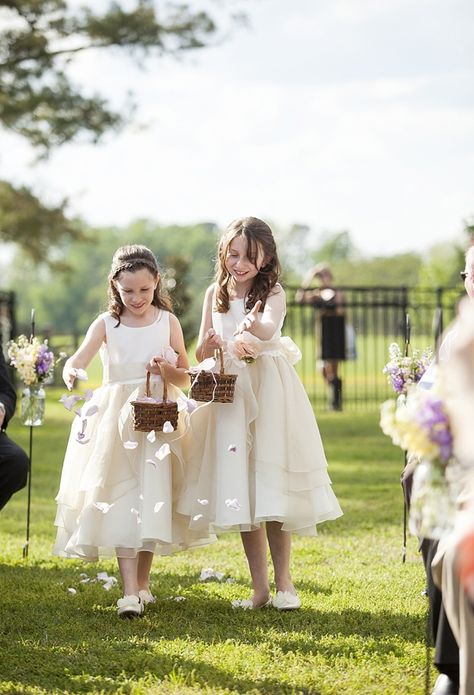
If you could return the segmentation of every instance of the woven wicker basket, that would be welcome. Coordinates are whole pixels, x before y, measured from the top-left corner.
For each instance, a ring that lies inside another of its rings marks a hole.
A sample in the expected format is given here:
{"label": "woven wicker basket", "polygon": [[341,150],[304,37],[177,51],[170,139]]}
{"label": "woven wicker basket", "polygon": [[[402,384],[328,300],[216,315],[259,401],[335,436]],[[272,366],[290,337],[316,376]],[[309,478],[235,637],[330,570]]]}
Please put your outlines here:
{"label": "woven wicker basket", "polygon": [[[163,383],[163,402],[131,401],[132,408],[133,430],[137,431],[148,432],[155,430],[162,430],[165,422],[169,421],[175,429],[178,423],[178,407],[176,402],[167,402],[167,385],[163,369],[159,364]],[[147,371],[145,396],[151,397],[150,382],[151,373]]]}
{"label": "woven wicker basket", "polygon": [[209,371],[201,371],[197,373],[190,372],[191,378],[191,387],[189,395],[193,400],[207,402],[232,403],[234,398],[235,383],[237,375],[224,373],[224,363],[223,352],[220,347],[218,351],[220,363],[220,371],[216,373]]}

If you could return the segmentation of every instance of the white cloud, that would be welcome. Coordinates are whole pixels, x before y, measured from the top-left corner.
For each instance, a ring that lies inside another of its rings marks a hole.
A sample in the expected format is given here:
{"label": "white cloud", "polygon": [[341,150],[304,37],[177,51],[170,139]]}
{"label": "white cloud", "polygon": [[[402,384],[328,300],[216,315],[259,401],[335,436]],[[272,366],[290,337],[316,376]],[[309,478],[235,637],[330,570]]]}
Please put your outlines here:
{"label": "white cloud", "polygon": [[252,30],[238,32],[231,41],[179,63],[166,59],[150,64],[147,71],[136,70],[123,58],[109,54],[84,55],[71,69],[76,80],[110,96],[115,106],[125,103],[128,89],[135,90],[139,107],[137,122],[117,137],[107,136],[104,146],[74,145],[61,148],[49,161],[31,169],[29,149],[15,137],[2,135],[0,175],[34,184],[50,200],[68,193],[73,199],[73,210],[95,224],[125,224],[135,217],[151,217],[162,223],[214,220],[222,225],[241,214],[256,214],[283,225],[306,221],[315,230],[347,228],[363,251],[377,253],[426,247],[434,241],[451,238],[460,230],[462,218],[473,213],[474,128],[473,57],[465,47],[474,45],[472,5],[456,0],[446,9],[445,3],[410,0],[348,2],[263,0],[250,8]]}

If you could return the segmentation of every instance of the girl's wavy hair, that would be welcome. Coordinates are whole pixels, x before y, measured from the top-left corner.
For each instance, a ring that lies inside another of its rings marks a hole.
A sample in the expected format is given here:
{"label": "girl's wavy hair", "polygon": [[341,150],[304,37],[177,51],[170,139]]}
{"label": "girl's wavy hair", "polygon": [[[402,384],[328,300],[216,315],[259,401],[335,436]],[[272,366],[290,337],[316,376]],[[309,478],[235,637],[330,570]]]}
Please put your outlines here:
{"label": "girl's wavy hair", "polygon": [[162,294],[161,285],[160,269],[156,259],[152,251],[145,246],[137,245],[128,245],[119,248],[114,254],[110,271],[108,278],[108,310],[113,318],[117,320],[116,326],[120,325],[120,317],[124,310],[124,306],[114,282],[117,280],[122,272],[135,272],[141,269],[147,269],[156,281],[157,276],[158,282],[153,295],[152,305],[168,311],[172,311],[172,304],[170,298]]}
{"label": "girl's wavy hair", "polygon": [[247,242],[247,254],[250,261],[256,266],[259,254],[263,254],[266,262],[255,277],[245,299],[245,308],[249,312],[258,300],[262,301],[261,311],[263,311],[267,298],[278,281],[281,273],[281,268],[277,253],[275,242],[271,228],[263,221],[255,217],[243,217],[235,220],[227,227],[219,243],[215,277],[217,288],[215,305],[215,310],[220,313],[226,313],[229,309],[229,284],[231,277],[225,266],[228,249],[233,240],[239,236],[243,236]]}

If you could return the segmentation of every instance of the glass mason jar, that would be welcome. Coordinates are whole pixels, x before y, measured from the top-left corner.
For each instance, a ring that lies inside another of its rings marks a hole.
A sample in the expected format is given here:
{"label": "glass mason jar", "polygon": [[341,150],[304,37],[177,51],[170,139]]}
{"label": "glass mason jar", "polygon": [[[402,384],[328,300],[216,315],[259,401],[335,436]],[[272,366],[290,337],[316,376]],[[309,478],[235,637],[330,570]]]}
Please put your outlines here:
{"label": "glass mason jar", "polygon": [[23,390],[21,398],[21,406],[20,410],[22,423],[26,426],[39,426],[43,424],[45,408],[45,391],[42,384],[33,384],[25,386]]}
{"label": "glass mason jar", "polygon": [[421,538],[439,539],[453,529],[455,505],[452,491],[446,475],[446,466],[438,461],[429,461],[423,460],[417,464],[413,476],[413,483],[410,504],[410,515],[409,526],[411,533]]}

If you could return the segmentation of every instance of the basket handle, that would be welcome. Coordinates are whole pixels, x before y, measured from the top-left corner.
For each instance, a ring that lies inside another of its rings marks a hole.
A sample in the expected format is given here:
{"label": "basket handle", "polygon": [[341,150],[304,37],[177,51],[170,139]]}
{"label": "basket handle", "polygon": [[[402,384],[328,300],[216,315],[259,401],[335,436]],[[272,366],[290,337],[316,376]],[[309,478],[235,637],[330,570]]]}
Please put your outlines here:
{"label": "basket handle", "polygon": [[[161,363],[157,363],[158,368],[159,366],[161,376],[163,383],[163,401],[166,402],[167,398],[167,384],[166,379],[164,373],[164,369]],[[147,397],[151,397],[150,381],[151,377],[151,372],[147,370],[146,383],[146,387],[145,392]]]}
{"label": "basket handle", "polygon": [[220,346],[219,348],[217,348],[215,352],[218,352],[218,355],[220,363],[220,374],[223,375],[224,373],[224,363],[223,350]]}

